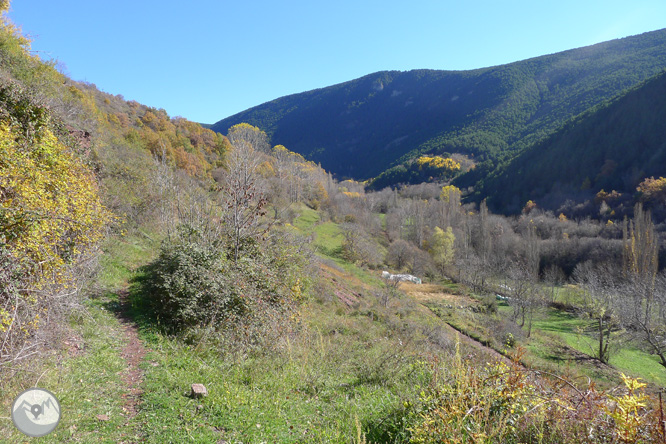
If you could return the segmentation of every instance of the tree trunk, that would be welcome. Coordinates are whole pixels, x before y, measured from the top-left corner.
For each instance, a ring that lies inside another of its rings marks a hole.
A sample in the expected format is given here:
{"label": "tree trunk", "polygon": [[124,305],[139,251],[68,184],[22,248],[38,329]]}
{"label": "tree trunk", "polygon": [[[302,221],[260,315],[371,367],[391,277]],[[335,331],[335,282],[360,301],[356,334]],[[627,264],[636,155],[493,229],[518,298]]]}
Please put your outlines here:
{"label": "tree trunk", "polygon": [[604,363],[608,363],[606,354],[607,348],[607,342],[605,345],[604,337],[604,333],[603,318],[599,316],[598,320],[599,338],[599,349],[598,353],[600,361]]}

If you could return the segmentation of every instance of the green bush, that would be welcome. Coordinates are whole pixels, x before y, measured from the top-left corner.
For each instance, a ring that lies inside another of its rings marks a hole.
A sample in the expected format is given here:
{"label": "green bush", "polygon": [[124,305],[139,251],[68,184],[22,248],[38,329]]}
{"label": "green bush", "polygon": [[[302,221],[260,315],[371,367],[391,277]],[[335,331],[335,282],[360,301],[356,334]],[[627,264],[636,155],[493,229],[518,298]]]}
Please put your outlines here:
{"label": "green bush", "polygon": [[137,294],[145,298],[150,312],[166,330],[202,337],[212,332],[225,334],[227,339],[218,337],[218,342],[229,343],[229,338],[246,345],[255,345],[287,328],[297,317],[296,307],[305,292],[307,280],[302,274],[304,259],[297,248],[276,235],[265,241],[247,239],[240,249],[242,253],[237,262],[233,262],[233,248],[223,236],[214,235],[187,225],[181,225],[176,234],[164,240],[158,257],[143,270],[142,277],[137,280],[139,286]]}
{"label": "green bush", "polygon": [[145,268],[143,286],[144,294],[148,297],[152,310],[163,325],[176,329],[180,329],[208,323],[213,320],[240,314],[245,310],[243,299],[237,286],[233,285],[233,273],[230,273],[230,264],[219,241],[204,242],[205,238],[200,231],[188,226],[181,226],[175,236],[167,238],[162,244],[158,258]]}

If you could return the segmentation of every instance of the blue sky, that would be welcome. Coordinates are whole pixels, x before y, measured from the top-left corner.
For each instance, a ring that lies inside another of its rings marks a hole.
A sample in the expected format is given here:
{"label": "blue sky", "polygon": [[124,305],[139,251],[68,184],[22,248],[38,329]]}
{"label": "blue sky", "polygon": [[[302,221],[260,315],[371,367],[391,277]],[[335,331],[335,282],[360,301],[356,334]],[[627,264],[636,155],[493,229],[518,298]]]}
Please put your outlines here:
{"label": "blue sky", "polygon": [[659,29],[666,28],[666,2],[662,0],[550,1],[414,0],[410,1],[340,0],[333,2],[289,0],[278,1],[226,0],[153,1],[149,0],[13,0],[8,17],[33,39],[32,47],[43,59],[58,59],[72,78],[96,84],[101,90],[165,110],[172,116],[182,116],[198,122],[211,123],[248,108],[282,96],[336,84],[382,70],[438,69],[461,70],[496,65]]}

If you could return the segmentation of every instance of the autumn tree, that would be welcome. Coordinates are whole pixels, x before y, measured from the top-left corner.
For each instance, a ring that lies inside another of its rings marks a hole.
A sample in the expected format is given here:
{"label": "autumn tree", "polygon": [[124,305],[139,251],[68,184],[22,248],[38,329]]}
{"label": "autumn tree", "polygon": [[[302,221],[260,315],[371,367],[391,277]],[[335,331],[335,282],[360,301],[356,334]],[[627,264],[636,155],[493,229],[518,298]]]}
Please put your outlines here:
{"label": "autumn tree", "polygon": [[428,176],[441,177],[443,176],[448,177],[453,175],[461,170],[461,164],[452,159],[439,156],[421,156],[416,161],[419,171]]}
{"label": "autumn tree", "polygon": [[246,124],[240,124],[230,128],[228,137],[232,145],[231,149],[226,158],[226,171],[222,178],[221,186],[223,207],[223,218],[232,243],[234,263],[238,261],[242,244],[247,240],[256,236],[265,231],[261,218],[265,213],[264,207],[266,203],[264,192],[258,171],[259,166],[262,162],[262,150],[266,149],[266,135],[257,128]]}
{"label": "autumn tree", "polygon": [[77,154],[75,146],[67,145],[58,136],[55,124],[47,108],[38,103],[17,84],[10,82],[0,85],[0,355],[4,358],[13,356],[18,349],[18,345],[39,327],[39,320],[50,307],[57,309],[69,303],[67,297],[77,294],[76,282],[81,277],[83,260],[103,237],[110,215],[100,201],[96,179],[91,170]]}
{"label": "autumn tree", "polygon": [[38,107],[27,103],[26,119],[30,120],[33,129],[26,129],[26,125],[16,125],[0,122],[0,229],[14,255],[33,264],[36,273],[49,274],[56,271],[102,237],[104,225],[110,218],[99,199],[96,181],[88,167],[65,146],[58,139],[48,127],[48,115]]}
{"label": "autumn tree", "polygon": [[441,272],[443,273],[445,267],[452,264],[454,259],[454,251],[455,237],[450,226],[445,231],[438,227],[435,227],[430,243],[430,251],[433,257],[435,264],[439,267]]}
{"label": "autumn tree", "polygon": [[651,177],[643,180],[636,189],[640,196],[641,202],[653,202],[662,204],[666,203],[666,178],[660,177],[657,179]]}
{"label": "autumn tree", "polygon": [[266,133],[256,127],[246,123],[241,123],[236,125],[235,125],[229,129],[227,136],[232,146],[238,147],[241,146],[249,146],[258,153],[266,153],[270,152],[270,147]]}
{"label": "autumn tree", "polygon": [[625,290],[632,302],[625,311],[626,320],[630,326],[638,331],[643,344],[659,357],[661,365],[666,366],[666,329],[664,321],[666,317],[666,300],[663,289],[658,284],[666,282],[661,274],[657,280],[659,243],[650,212],[643,209],[642,204],[638,203],[635,207],[633,220],[629,222],[625,220],[623,228],[623,262],[627,285]]}
{"label": "autumn tree", "polygon": [[626,274],[650,281],[654,280],[658,267],[658,241],[652,220],[651,215],[649,211],[644,211],[642,204],[638,202],[634,209],[634,217],[632,221],[628,221],[625,219],[623,227],[623,259],[624,269]]}

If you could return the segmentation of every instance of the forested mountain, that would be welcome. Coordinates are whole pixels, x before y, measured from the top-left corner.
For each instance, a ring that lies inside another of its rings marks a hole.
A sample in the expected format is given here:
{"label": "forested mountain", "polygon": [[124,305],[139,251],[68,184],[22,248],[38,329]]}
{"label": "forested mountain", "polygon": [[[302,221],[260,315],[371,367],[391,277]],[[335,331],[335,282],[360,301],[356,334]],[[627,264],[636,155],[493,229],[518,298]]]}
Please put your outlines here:
{"label": "forested mountain", "polygon": [[[62,418],[45,442],[193,442],[432,443],[473,441],[519,443],[663,442],[662,397],[666,380],[666,317],[665,224],[654,224],[640,202],[623,228],[617,214],[602,220],[570,218],[530,206],[517,218],[491,214],[483,201],[478,207],[461,203],[464,191],[451,184],[429,183],[371,192],[360,181],[340,181],[283,145],[271,146],[265,133],[246,122],[231,126],[224,135],[160,110],[99,91],[93,84],[73,81],[31,51],[29,41],[6,19],[7,0],[0,2],[0,409],[22,413],[15,397],[29,387],[45,387],[62,402]],[[459,132],[435,140],[436,132],[425,127],[385,150],[398,158],[412,137],[433,141],[440,151],[465,140],[475,141],[466,152],[500,160],[511,136],[522,143],[541,138],[513,162],[472,166],[467,156],[421,153],[409,164],[415,180],[448,179],[462,171],[483,172],[480,193],[506,188],[523,200],[522,190],[558,180],[573,187],[630,187],[663,164],[666,74],[656,75],[620,97],[588,109],[587,101],[597,101],[590,77],[579,95],[568,82],[561,102],[548,95],[550,110],[526,108],[521,82],[537,73],[538,60],[466,73],[386,73],[329,89],[329,96],[345,108],[344,92],[375,91],[343,117],[323,99],[316,107],[336,122],[364,118],[370,123],[355,127],[357,154],[367,140],[382,140],[381,131],[407,134],[424,119],[446,117]],[[605,70],[604,96],[658,68],[656,63],[630,76],[630,64],[614,81]],[[25,435],[9,417],[0,423],[0,442],[25,442]],[[641,182],[644,190],[666,203],[666,178]],[[319,115],[294,110],[305,119],[303,126],[326,128]],[[538,121],[542,131],[567,120],[563,130],[547,136],[529,130]],[[589,110],[571,120],[563,110],[573,103]],[[414,110],[408,119],[395,117],[400,107]],[[504,183],[505,176],[521,179],[521,167],[528,171],[517,184]],[[645,60],[639,48],[622,57]],[[439,106],[444,86],[450,104]],[[608,201],[619,193],[596,193]],[[500,143],[484,145],[484,135]]]}
{"label": "forested mountain", "polygon": [[529,200],[535,200],[542,206],[557,210],[568,198],[580,201],[594,197],[599,191],[623,193],[633,197],[640,182],[651,176],[659,177],[666,174],[666,73],[662,73],[618,98],[588,111],[567,123],[562,129],[543,141],[529,148],[512,160],[497,167],[494,171],[479,182],[476,193],[480,197],[488,197],[488,204],[491,208],[507,212],[515,212]]}
{"label": "forested mountain", "polygon": [[419,154],[461,153],[473,155],[477,162],[507,157],[544,138],[574,116],[621,93],[658,73],[666,67],[666,29],[499,66],[469,71],[438,71],[428,70],[379,72],[345,83],[277,99],[219,121],[211,127],[222,133],[237,123],[248,122],[266,131],[274,144],[283,144],[340,176],[368,179]]}

